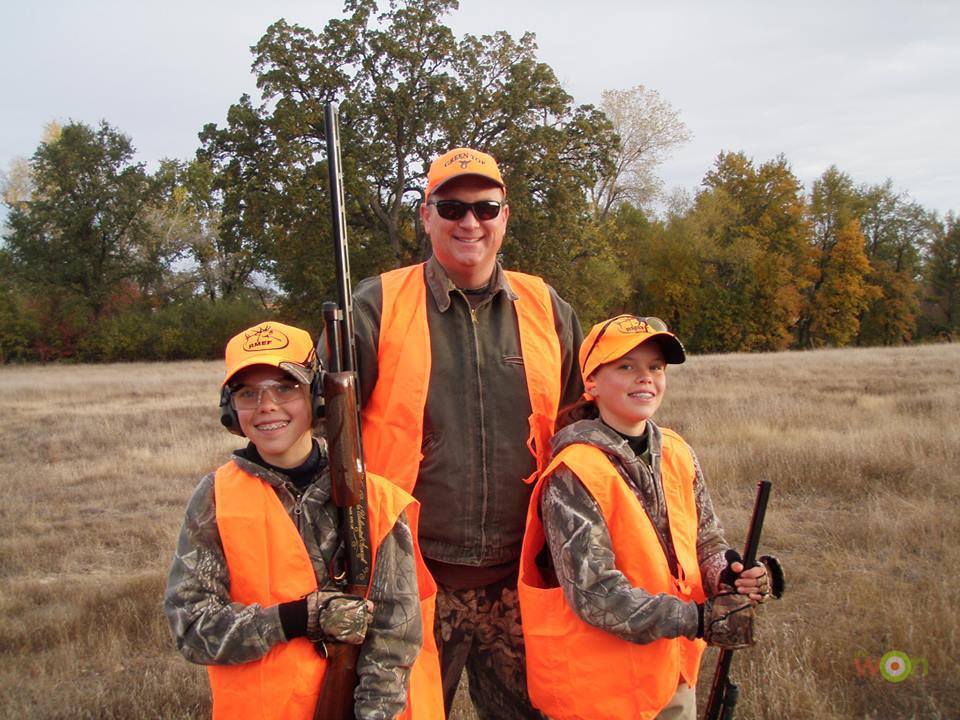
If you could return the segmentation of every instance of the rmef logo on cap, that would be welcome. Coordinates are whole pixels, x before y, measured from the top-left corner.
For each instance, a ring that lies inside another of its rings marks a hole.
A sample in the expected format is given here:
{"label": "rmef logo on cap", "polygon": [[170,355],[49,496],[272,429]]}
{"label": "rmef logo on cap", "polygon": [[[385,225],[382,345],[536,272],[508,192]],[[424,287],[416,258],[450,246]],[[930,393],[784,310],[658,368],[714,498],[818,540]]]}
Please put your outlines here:
{"label": "rmef logo on cap", "polygon": [[264,324],[253,329],[252,331],[244,333],[245,339],[243,345],[243,350],[249,352],[269,350],[278,350],[289,346],[289,339],[284,333],[268,324]]}
{"label": "rmef logo on cap", "polygon": [[645,333],[652,333],[657,331],[648,325],[647,321],[634,317],[629,317],[617,321],[616,325],[619,331],[624,334]]}

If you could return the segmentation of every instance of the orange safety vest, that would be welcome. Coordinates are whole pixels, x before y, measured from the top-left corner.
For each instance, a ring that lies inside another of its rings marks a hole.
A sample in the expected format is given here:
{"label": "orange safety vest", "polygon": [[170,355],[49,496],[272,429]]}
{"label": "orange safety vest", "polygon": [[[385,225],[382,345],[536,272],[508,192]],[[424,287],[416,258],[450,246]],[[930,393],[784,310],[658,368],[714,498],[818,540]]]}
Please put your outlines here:
{"label": "orange safety vest", "polygon": [[668,593],[684,601],[705,601],[697,557],[697,511],[693,485],[694,469],[692,454],[678,434],[663,428],[662,479],[671,536],[678,562],[678,577],[673,576],[651,520],[603,450],[587,444],[573,444],[562,450],[546,469],[532,494],[521,558],[519,595],[526,652],[528,686],[532,703],[554,720],[619,720],[623,718],[652,719],[666,706],[676,691],[679,677],[695,688],[704,641],[684,638],[662,638],[647,644],[634,644],[582,621],[566,603],[561,587],[548,587],[535,561],[545,542],[539,504],[545,479],[562,463],[572,470],[597,502],[609,530],[617,567],[634,587],[641,587],[652,594]]}
{"label": "orange safety vest", "polygon": [[[364,456],[370,469],[387,477],[408,492],[413,492],[422,458],[423,422],[431,369],[431,348],[427,316],[426,289],[423,264],[398,269],[381,275],[383,302],[378,344],[378,381],[362,413]],[[505,270],[511,288],[519,298],[515,302],[522,355],[532,413],[529,418],[530,432],[527,443],[540,471],[549,459],[549,440],[554,431],[561,391],[561,350],[548,288],[542,278]],[[535,479],[536,472],[526,482]]]}
{"label": "orange safety vest", "polygon": [[[316,577],[303,540],[272,487],[231,461],[217,469],[214,486],[217,524],[229,572],[231,600],[246,605],[256,603],[266,607],[300,598],[317,589]],[[276,645],[261,659],[241,664],[208,666],[215,719],[312,720],[326,669],[326,660],[319,655],[307,638],[301,637]],[[436,588],[414,543],[422,612],[429,611],[430,625],[424,624],[424,643],[411,672],[408,708],[399,716],[405,720],[436,720],[444,717],[437,651],[431,630]],[[373,562],[382,541],[391,530],[404,509],[415,538],[419,506],[414,499],[383,479],[367,473],[368,518]]]}

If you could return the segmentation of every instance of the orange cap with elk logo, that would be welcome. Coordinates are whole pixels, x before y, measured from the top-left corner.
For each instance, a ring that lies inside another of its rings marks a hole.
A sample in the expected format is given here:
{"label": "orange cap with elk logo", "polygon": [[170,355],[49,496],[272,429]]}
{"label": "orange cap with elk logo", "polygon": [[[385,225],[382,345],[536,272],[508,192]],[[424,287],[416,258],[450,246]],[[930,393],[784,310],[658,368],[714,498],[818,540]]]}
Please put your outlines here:
{"label": "orange cap with elk logo", "polygon": [[471,175],[487,178],[505,190],[505,185],[495,159],[489,154],[469,148],[456,148],[449,151],[432,162],[427,177],[428,181],[424,200],[426,201],[434,191],[447,182],[457,177]]}
{"label": "orange cap with elk logo", "polygon": [[228,342],[225,352],[226,373],[222,384],[224,385],[239,371],[251,365],[268,365],[277,367],[304,383],[310,383],[315,371],[315,357],[314,346],[309,333],[299,328],[272,321],[267,321],[252,327],[236,335]]}
{"label": "orange cap with elk logo", "polygon": [[621,357],[638,345],[653,339],[659,344],[667,363],[678,364],[685,362],[685,351],[682,344],[676,336],[669,331],[665,322],[656,317],[645,317],[623,314],[594,325],[581,345],[579,353],[579,362],[584,382],[600,366]]}

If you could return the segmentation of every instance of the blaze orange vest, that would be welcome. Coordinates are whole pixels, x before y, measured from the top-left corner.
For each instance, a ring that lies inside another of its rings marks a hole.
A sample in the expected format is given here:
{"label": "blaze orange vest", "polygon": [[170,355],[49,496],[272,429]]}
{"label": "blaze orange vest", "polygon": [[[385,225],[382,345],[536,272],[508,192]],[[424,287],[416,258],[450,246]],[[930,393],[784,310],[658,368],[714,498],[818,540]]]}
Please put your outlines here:
{"label": "blaze orange vest", "polygon": [[652,522],[643,507],[604,452],[586,443],[568,446],[549,464],[532,495],[521,559],[519,594],[526,651],[528,685],[532,703],[554,720],[653,719],[673,697],[680,677],[694,688],[705,642],[683,638],[662,638],[647,644],[633,644],[582,621],[566,603],[561,587],[547,588],[535,558],[545,544],[539,505],[545,479],[562,463],[573,471],[599,505],[611,536],[616,566],[634,587],[641,587],[652,594],[668,593],[684,601],[705,601],[697,557],[697,511],[693,486],[694,472],[693,459],[684,441],[672,431],[663,429],[662,478],[672,540],[677,557],[679,578],[673,576]]}
{"label": "blaze orange vest", "polygon": [[[383,297],[381,322],[378,343],[378,381],[362,412],[364,455],[370,469],[389,478],[409,493],[413,491],[422,458],[423,422],[431,369],[431,350],[427,313],[424,264],[401,268],[381,275]],[[549,458],[549,440],[553,433],[561,394],[561,352],[549,291],[542,278],[505,270],[511,288],[519,298],[515,303],[526,381],[532,412],[529,418],[530,433],[526,444],[537,461],[538,470],[542,469]],[[525,480],[531,483],[536,474]]]}
{"label": "blaze orange vest", "polygon": [[[247,605],[257,603],[266,607],[299,598],[317,589],[316,577],[303,540],[272,487],[231,462],[217,469],[214,486],[217,524],[229,571],[231,600]],[[302,637],[274,646],[261,660],[235,665],[208,666],[213,699],[214,719],[312,720],[327,664],[307,638]],[[424,624],[424,644],[411,672],[410,698],[407,709],[398,717],[408,720],[444,718],[438,659],[432,629],[436,588],[414,543],[422,612],[429,611],[430,625]],[[402,511],[406,510],[411,531],[416,538],[418,507],[416,501],[391,483],[367,473],[368,516],[373,563],[380,544],[393,527]]]}

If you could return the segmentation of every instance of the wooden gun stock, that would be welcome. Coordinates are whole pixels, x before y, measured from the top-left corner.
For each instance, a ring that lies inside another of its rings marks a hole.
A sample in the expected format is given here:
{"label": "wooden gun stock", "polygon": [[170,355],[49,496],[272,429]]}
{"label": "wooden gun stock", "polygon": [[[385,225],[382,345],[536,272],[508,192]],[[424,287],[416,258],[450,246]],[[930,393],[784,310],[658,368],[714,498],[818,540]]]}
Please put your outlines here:
{"label": "wooden gun stock", "polygon": [[[345,566],[334,571],[341,573],[333,579],[341,585],[345,593],[364,596],[369,582],[370,549],[366,531],[367,526],[365,485],[358,438],[355,374],[350,371],[324,374],[325,420],[329,451],[329,466],[333,502],[338,508]],[[357,682],[357,662],[361,646],[338,643],[324,644],[327,668],[315,714],[316,720],[351,720],[354,716],[354,692]]]}

